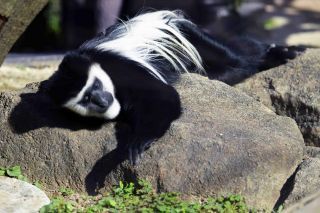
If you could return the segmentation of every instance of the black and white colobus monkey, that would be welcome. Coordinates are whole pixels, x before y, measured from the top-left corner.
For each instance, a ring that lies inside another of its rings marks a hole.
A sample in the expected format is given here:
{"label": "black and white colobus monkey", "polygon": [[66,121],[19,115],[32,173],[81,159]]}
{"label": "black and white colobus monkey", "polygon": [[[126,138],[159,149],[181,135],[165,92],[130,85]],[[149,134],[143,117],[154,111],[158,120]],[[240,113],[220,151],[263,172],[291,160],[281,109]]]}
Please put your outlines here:
{"label": "black and white colobus monkey", "polygon": [[211,79],[217,79],[229,84],[233,84],[259,71],[285,63],[289,59],[295,58],[298,52],[295,47],[285,47],[273,45],[268,45],[247,39],[235,41],[230,43],[218,41],[200,30],[195,24],[184,18],[180,11],[158,11],[140,15],[126,22],[121,23],[108,28],[106,32],[86,42],[78,49],[66,54],[57,72],[40,86],[60,105],[83,116],[92,116],[110,120],[116,120],[126,123],[123,133],[127,146],[128,157],[131,163],[136,164],[142,152],[156,139],[162,136],[170,126],[171,122],[180,116],[181,112],[179,95],[171,84],[176,82],[182,72],[195,72],[206,75]]}

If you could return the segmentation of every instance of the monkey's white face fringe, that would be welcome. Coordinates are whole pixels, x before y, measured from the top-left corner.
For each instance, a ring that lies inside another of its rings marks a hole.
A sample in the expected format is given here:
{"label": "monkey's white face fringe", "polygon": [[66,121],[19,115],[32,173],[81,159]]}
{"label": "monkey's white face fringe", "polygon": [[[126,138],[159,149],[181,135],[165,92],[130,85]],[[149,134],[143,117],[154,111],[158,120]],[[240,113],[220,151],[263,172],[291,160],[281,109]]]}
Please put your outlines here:
{"label": "monkey's white face fringe", "polygon": [[188,72],[186,64],[194,64],[196,71],[200,72],[204,72],[200,55],[196,49],[184,36],[179,30],[177,26],[177,21],[187,21],[179,12],[165,11],[159,11],[140,15],[126,22],[124,22],[111,32],[115,37],[98,44],[95,48],[99,50],[115,52],[134,61],[147,68],[152,75],[165,83],[167,83],[160,71],[153,65],[152,61],[163,58],[169,62],[176,71],[181,72],[181,71]]}
{"label": "monkey's white face fringe", "polygon": [[[65,107],[83,116],[91,116],[103,118],[108,119],[113,119],[117,117],[119,115],[120,111],[120,105],[118,100],[116,99],[115,94],[114,87],[112,81],[105,71],[101,68],[99,64],[92,64],[89,71],[88,79],[85,85],[76,97],[71,98],[68,102],[64,104],[64,108]],[[87,108],[79,104],[79,101],[82,100],[86,90],[91,86],[93,85],[95,78],[99,79],[102,83],[103,87],[103,90],[108,92],[112,95],[114,100],[113,102],[106,112],[101,114],[89,111]]]}

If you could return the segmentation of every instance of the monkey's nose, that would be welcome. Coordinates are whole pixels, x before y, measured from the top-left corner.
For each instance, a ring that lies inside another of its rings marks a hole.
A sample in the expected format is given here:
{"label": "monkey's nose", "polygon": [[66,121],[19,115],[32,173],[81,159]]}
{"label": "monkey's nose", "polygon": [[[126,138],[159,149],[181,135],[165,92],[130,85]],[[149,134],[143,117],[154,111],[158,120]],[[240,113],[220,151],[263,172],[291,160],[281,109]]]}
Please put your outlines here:
{"label": "monkey's nose", "polygon": [[92,94],[91,98],[91,102],[96,105],[102,109],[106,109],[105,110],[111,105],[113,101],[113,97],[111,93],[104,91],[94,91]]}

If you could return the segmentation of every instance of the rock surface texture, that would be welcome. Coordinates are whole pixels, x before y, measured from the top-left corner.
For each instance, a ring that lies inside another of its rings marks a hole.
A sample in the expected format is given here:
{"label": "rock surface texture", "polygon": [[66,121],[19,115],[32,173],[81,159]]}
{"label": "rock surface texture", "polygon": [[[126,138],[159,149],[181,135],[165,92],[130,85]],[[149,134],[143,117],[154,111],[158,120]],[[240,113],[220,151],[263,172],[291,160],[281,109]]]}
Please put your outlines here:
{"label": "rock surface texture", "polygon": [[278,116],[269,109],[245,94],[217,81],[211,81],[196,74],[184,75],[180,83],[176,87],[181,97],[183,112],[181,118],[174,122],[167,134],[153,144],[149,150],[145,152],[141,162],[138,166],[132,167],[121,157],[120,150],[116,149],[117,141],[115,135],[120,136],[117,127],[114,123],[102,124],[100,121],[80,118],[65,111],[57,109],[43,94],[35,93],[36,85],[30,85],[21,92],[0,92],[0,165],[21,165],[29,178],[42,181],[48,188],[58,187],[62,185],[94,194],[96,189],[109,187],[121,180],[134,181],[138,178],[148,179],[158,191],[177,191],[187,195],[207,196],[212,195],[222,195],[232,193],[239,193],[245,196],[249,204],[258,208],[272,209],[279,197],[281,188],[286,181],[293,173],[302,160],[304,144],[302,136],[294,120],[287,117]]}
{"label": "rock surface texture", "polygon": [[318,191],[318,192],[307,197],[296,203],[283,211],[283,213],[315,213],[320,212],[320,191]]}
{"label": "rock surface texture", "polygon": [[296,59],[291,61],[286,65],[274,68],[265,72],[260,73],[235,86],[260,101],[269,108],[281,115],[285,115],[295,119],[304,137],[306,145],[320,146],[320,65],[319,61],[320,49],[308,49],[306,52]]}
{"label": "rock surface texture", "polygon": [[302,164],[299,167],[295,176],[293,184],[293,188],[285,202],[285,205],[289,206],[287,205],[293,204],[302,199],[318,191],[319,191],[320,187],[320,158],[309,158],[305,160],[304,160]]}
{"label": "rock surface texture", "polygon": [[[320,147],[306,147],[306,156],[304,160],[297,169],[295,174],[291,177],[290,185],[287,189],[286,196],[283,203],[288,208],[288,212],[291,209],[301,208],[308,204],[312,200],[319,200],[320,193],[319,188],[320,190]],[[317,205],[318,210],[320,210],[320,205]]]}
{"label": "rock surface texture", "polygon": [[0,177],[0,212],[13,213],[34,213],[38,212],[41,207],[50,203],[50,201],[46,194],[38,188],[26,182],[12,178],[4,177]]}

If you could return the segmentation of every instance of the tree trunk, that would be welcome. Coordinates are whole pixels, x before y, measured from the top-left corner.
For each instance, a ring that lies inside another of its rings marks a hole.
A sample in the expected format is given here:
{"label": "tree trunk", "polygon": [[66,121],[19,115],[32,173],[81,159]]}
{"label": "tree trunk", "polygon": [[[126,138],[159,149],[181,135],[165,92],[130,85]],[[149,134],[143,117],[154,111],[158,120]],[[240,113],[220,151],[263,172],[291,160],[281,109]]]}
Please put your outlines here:
{"label": "tree trunk", "polygon": [[13,45],[16,41],[21,35],[37,14],[38,14],[48,1],[48,0],[0,0],[0,65],[1,65],[5,57],[10,50]]}

